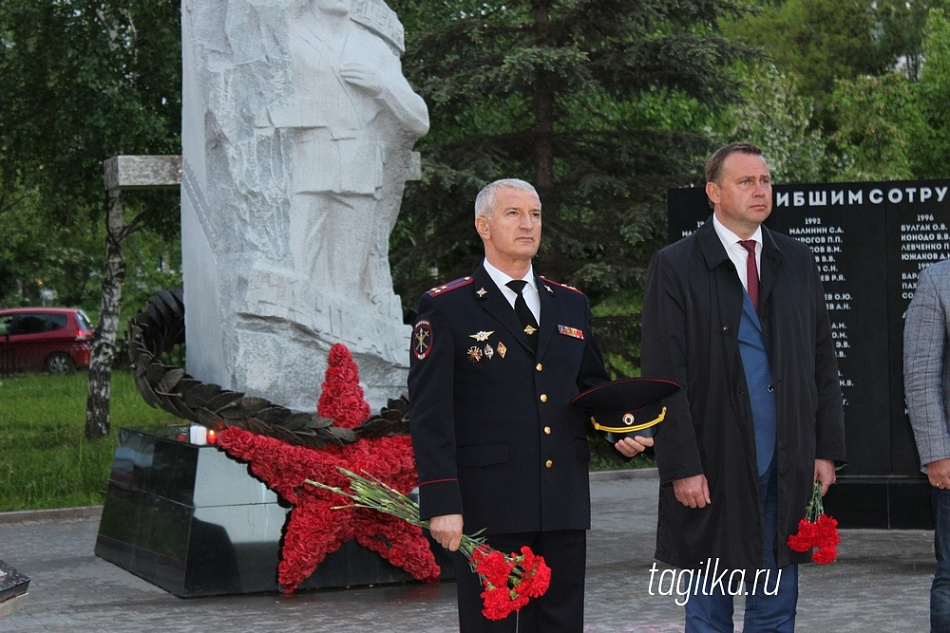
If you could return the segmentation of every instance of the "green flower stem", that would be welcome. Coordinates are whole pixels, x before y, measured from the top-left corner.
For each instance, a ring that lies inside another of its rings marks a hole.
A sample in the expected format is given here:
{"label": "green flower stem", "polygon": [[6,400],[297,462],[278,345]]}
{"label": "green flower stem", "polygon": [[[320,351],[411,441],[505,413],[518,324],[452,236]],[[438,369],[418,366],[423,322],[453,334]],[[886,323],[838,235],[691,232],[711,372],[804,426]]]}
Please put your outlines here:
{"label": "green flower stem", "polygon": [[823,505],[823,501],[821,493],[821,483],[820,479],[815,481],[812,497],[806,507],[806,517],[809,522],[812,523],[816,522],[819,516],[824,513]]}
{"label": "green flower stem", "polygon": [[[364,475],[359,475],[342,467],[337,469],[349,479],[350,491],[308,479],[305,483],[330,491],[353,500],[355,503],[333,507],[333,509],[356,508],[365,508],[393,516],[426,530],[430,527],[430,521],[420,519],[418,503],[396,490],[374,476],[364,471]],[[485,545],[485,540],[479,532],[473,535],[463,534],[459,548],[462,554],[471,561],[472,555],[477,548]]]}

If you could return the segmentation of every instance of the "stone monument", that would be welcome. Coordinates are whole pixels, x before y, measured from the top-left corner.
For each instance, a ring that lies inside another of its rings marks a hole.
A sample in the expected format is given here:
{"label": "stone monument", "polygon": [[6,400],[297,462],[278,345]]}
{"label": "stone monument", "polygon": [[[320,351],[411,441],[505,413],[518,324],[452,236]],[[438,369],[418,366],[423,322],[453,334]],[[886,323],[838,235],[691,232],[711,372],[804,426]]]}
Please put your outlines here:
{"label": "stone monument", "polygon": [[399,297],[394,294],[388,259],[388,239],[397,217],[406,180],[419,179],[419,157],[411,146],[428,131],[428,108],[402,75],[403,27],[383,0],[183,0],[182,246],[188,372],[198,379],[297,409],[313,410],[319,396],[329,348],[337,342],[347,345],[359,367],[367,400],[374,409],[405,392],[410,327],[404,325]]}

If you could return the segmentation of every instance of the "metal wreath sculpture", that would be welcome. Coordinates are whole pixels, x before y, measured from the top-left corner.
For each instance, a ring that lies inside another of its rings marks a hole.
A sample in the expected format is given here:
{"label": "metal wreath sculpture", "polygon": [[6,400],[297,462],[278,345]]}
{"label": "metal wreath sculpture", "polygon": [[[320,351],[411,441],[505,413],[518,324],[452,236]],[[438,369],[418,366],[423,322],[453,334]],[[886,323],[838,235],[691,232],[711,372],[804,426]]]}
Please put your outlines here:
{"label": "metal wreath sculpture", "polygon": [[163,362],[176,345],[185,342],[185,330],[183,290],[161,291],[149,300],[144,311],[140,311],[129,320],[130,332],[129,354],[135,383],[141,395],[150,406],[159,408],[176,416],[218,431],[228,427],[237,427],[248,431],[282,440],[290,444],[321,448],[327,445],[343,446],[366,438],[408,434],[408,399],[404,396],[396,400],[390,399],[380,412],[353,429],[335,426],[333,420],[311,413],[292,410],[259,397],[253,397],[194,379],[183,368]]}

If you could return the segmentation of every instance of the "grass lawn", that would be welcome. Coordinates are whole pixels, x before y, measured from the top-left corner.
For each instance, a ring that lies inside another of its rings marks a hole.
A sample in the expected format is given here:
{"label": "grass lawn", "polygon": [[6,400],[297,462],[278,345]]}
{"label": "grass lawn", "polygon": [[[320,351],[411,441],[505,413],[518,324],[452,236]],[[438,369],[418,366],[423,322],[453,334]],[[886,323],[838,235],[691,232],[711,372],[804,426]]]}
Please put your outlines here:
{"label": "grass lawn", "polygon": [[[84,435],[88,379],[85,373],[62,376],[40,374],[0,377],[0,512],[6,511],[98,505],[103,503],[117,439],[120,428],[187,423],[181,419],[147,405],[136,389],[128,371],[115,371],[112,376],[110,434],[98,440],[88,441]],[[592,453],[591,470],[605,470],[653,466],[655,462],[642,456],[629,462],[623,462],[613,448],[597,433],[589,437]]]}
{"label": "grass lawn", "polygon": [[146,404],[136,389],[128,371],[115,371],[112,377],[110,434],[99,440],[87,441],[84,434],[88,375],[81,372],[68,376],[37,374],[0,377],[0,511],[99,505],[104,499],[119,428],[184,423],[180,419]]}

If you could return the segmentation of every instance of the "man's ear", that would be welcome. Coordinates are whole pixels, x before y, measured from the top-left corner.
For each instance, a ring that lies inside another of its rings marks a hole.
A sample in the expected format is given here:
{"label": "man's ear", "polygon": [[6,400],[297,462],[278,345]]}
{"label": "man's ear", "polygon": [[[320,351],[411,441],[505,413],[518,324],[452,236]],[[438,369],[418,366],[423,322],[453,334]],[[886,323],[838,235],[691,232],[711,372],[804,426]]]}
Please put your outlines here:
{"label": "man's ear", "polygon": [[708,198],[713,205],[719,204],[720,200],[720,195],[721,189],[719,185],[713,182],[707,182],[705,188],[706,193]]}
{"label": "man's ear", "polygon": [[481,238],[485,240],[490,239],[490,224],[487,218],[482,216],[480,216],[475,218],[475,227],[477,232]]}

